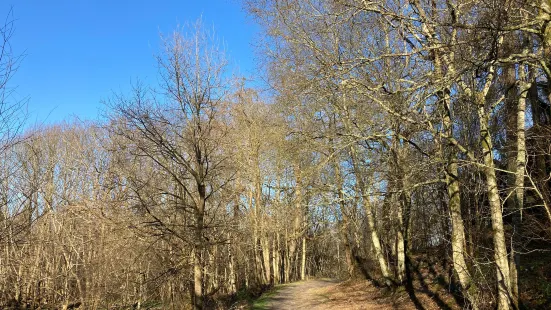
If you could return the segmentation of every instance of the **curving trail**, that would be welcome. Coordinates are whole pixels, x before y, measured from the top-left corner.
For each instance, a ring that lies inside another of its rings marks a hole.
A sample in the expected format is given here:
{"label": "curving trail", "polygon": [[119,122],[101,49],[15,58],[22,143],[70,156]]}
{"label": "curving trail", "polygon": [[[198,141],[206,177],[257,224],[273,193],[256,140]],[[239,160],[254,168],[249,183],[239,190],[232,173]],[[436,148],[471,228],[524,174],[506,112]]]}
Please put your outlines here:
{"label": "curving trail", "polygon": [[283,310],[306,309],[324,310],[335,309],[365,309],[369,310],[376,309],[392,309],[388,303],[382,303],[375,298],[369,298],[369,292],[363,292],[364,298],[354,298],[339,296],[340,286],[339,282],[332,280],[322,280],[316,279],[288,284],[281,287],[274,294],[267,298],[266,302],[262,307],[257,309]]}

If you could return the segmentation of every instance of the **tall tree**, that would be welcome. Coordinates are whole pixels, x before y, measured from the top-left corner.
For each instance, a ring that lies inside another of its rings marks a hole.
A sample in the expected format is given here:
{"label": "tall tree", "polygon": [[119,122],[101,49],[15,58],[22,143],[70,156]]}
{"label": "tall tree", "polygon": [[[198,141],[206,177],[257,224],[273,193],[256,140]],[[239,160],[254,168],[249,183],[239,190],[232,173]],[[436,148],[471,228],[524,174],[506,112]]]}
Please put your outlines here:
{"label": "tall tree", "polygon": [[[109,101],[114,111],[111,117],[113,125],[112,134],[121,137],[120,143],[130,150],[130,154],[137,157],[144,157],[160,170],[171,181],[164,184],[152,184],[148,180],[136,179],[136,186],[160,187],[151,193],[151,197],[143,197],[137,192],[141,206],[165,232],[174,233],[181,238],[187,239],[186,233],[176,231],[181,224],[173,223],[168,224],[167,219],[156,216],[156,211],[150,204],[155,201],[161,202],[163,198],[157,195],[167,196],[174,201],[173,208],[192,216],[193,221],[189,224],[192,230],[192,239],[186,241],[192,242],[193,286],[193,304],[195,309],[204,309],[205,277],[204,271],[208,253],[208,248],[215,240],[209,241],[208,233],[212,228],[212,221],[205,216],[213,214],[216,204],[211,203],[212,198],[227,184],[228,176],[222,173],[227,163],[227,157],[219,151],[226,133],[226,126],[224,117],[227,91],[229,85],[226,74],[226,61],[223,52],[217,47],[215,37],[204,29],[200,21],[192,27],[175,31],[169,38],[163,38],[164,46],[164,53],[158,57],[161,84],[158,91],[163,97],[157,97],[145,89],[136,87],[133,97],[127,98],[119,96]],[[192,31],[190,35],[184,31]]]}

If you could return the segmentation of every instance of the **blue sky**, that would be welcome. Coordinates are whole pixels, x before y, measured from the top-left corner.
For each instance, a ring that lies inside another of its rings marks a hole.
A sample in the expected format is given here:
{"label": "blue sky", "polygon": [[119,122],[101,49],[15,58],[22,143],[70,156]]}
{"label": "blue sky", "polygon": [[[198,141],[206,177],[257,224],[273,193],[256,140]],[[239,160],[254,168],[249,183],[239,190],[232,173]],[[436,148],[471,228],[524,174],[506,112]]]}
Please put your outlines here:
{"label": "blue sky", "polygon": [[255,70],[254,40],[258,38],[258,28],[242,9],[239,0],[216,0],[204,1],[182,0],[87,0],[0,0],[0,17],[2,21],[11,7],[16,21],[16,31],[11,44],[15,51],[27,54],[10,85],[16,88],[15,99],[29,98],[28,110],[29,118],[28,123],[53,123],[76,116],[82,119],[95,119],[101,115],[101,100],[107,98],[114,91],[128,91],[131,81],[138,79],[146,83],[155,83],[158,75],[154,57],[160,50],[159,33],[171,33],[178,25],[195,22],[200,16],[207,27],[213,27],[219,39],[223,40],[228,56],[240,74],[251,76]]}

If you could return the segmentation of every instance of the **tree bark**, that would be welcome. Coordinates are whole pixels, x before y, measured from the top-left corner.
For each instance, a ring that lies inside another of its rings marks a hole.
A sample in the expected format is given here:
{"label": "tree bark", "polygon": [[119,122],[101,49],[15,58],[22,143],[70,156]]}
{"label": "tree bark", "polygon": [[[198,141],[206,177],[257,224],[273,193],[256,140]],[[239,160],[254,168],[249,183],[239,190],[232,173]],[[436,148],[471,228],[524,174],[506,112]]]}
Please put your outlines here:
{"label": "tree bark", "polygon": [[302,250],[301,269],[301,280],[305,281],[306,277],[306,236],[303,236],[302,241]]}
{"label": "tree bark", "polygon": [[371,238],[371,242],[373,247],[373,251],[375,255],[375,259],[378,261],[380,270],[382,275],[385,280],[386,285],[390,286],[392,283],[388,266],[387,261],[383,253],[381,242],[378,233],[376,229],[375,218],[370,200],[368,194],[368,189],[363,179],[362,171],[358,165],[358,160],[356,150],[353,145],[350,150],[351,150],[352,161],[353,167],[359,187],[360,192],[362,199],[362,203],[366,216],[368,226],[369,234]]}
{"label": "tree bark", "polygon": [[465,293],[473,309],[478,309],[478,303],[474,295],[477,291],[476,286],[472,281],[465,258],[465,251],[464,246],[466,242],[465,235],[465,229],[462,215],[461,206],[460,189],[458,179],[458,169],[456,159],[456,152],[451,153],[446,169],[446,181],[448,196],[448,201],[451,223],[451,236],[452,258],[454,269],[462,289]]}
{"label": "tree bark", "polygon": [[339,226],[340,235],[343,243],[347,268],[348,277],[353,279],[356,275],[358,269],[353,253],[352,245],[350,243],[349,233],[350,227],[350,221],[346,204],[344,195],[343,194],[344,191],[342,178],[338,160],[335,160],[333,164],[334,165],[335,175],[336,191],[338,202],[340,208],[342,219]]}
{"label": "tree bark", "polygon": [[524,207],[524,184],[526,160],[526,152],[525,119],[526,103],[528,92],[532,84],[525,81],[526,75],[522,66],[519,72],[519,95],[516,119],[516,166],[514,188],[514,198],[515,210],[513,210],[513,242],[511,242],[511,251],[510,256],[511,260],[510,267],[511,294],[512,301],[516,309],[519,305],[519,295],[518,272],[520,265],[520,254],[515,249],[515,240],[520,232],[520,228],[522,221],[522,214]]}
{"label": "tree bark", "polygon": [[[204,222],[204,217],[206,202],[206,190],[205,186],[202,182],[202,170],[200,170],[200,175],[197,180],[198,194],[199,197],[195,211],[195,230],[193,256],[194,254],[194,309],[199,310],[204,309],[204,296],[203,285],[204,279],[203,260],[204,242],[203,238]],[[199,164],[202,161],[198,160]]]}
{"label": "tree bark", "polygon": [[483,171],[486,178],[487,194],[490,207],[492,223],[494,248],[494,257],[496,266],[498,293],[498,310],[505,310],[511,309],[511,293],[510,272],[506,245],[503,221],[503,217],[498,189],[497,180],[493,158],[493,146],[488,126],[488,118],[485,112],[484,104],[480,104],[480,102],[484,102],[484,98],[479,98],[479,106],[478,111],[480,126],[480,134],[484,163]]}

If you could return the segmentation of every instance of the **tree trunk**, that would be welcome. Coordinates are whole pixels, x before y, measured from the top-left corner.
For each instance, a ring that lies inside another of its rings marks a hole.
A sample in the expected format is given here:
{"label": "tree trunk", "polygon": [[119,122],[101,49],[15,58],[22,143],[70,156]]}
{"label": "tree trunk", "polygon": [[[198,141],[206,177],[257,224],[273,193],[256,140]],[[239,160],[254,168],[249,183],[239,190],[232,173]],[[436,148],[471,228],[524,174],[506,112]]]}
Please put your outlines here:
{"label": "tree trunk", "polygon": [[196,243],[193,251],[194,275],[194,284],[193,305],[195,310],[203,310],[203,290],[202,286],[203,278],[203,270],[201,253],[202,251],[202,244]]}
{"label": "tree trunk", "polygon": [[453,266],[462,289],[470,303],[473,309],[478,309],[478,304],[475,295],[477,291],[476,286],[472,281],[465,258],[465,251],[464,246],[466,242],[464,223],[462,217],[460,195],[460,189],[458,179],[458,169],[456,159],[456,152],[451,153],[446,170],[446,182],[449,200],[448,201],[451,223],[451,241]]}
{"label": "tree trunk", "polygon": [[302,251],[301,270],[301,280],[305,280],[306,278],[306,236],[303,236],[302,241]]}
{"label": "tree trunk", "polygon": [[290,269],[291,264],[290,259],[291,261],[292,254],[290,254],[291,250],[291,246],[290,244],[288,228],[286,226],[285,233],[285,239],[283,259],[283,278],[282,283],[286,283],[290,281],[290,275],[291,267]]}
{"label": "tree trunk", "polygon": [[[231,295],[237,292],[237,281],[236,277],[237,275],[235,271],[235,258],[233,252],[233,245],[231,242],[228,246],[229,266],[229,286],[228,293]],[[231,235],[232,234],[228,233],[228,239],[231,240]]]}
{"label": "tree trunk", "polygon": [[253,210],[252,219],[253,230],[252,239],[253,244],[254,266],[254,270],[253,274],[254,276],[254,280],[257,285],[263,283],[263,279],[264,275],[262,271],[262,261],[260,248],[261,248],[259,235],[260,231],[259,226],[260,219],[259,218],[259,214],[258,203],[253,200],[254,195],[253,190],[249,190],[249,207]]}
{"label": "tree trunk", "polygon": [[204,215],[206,203],[206,189],[204,184],[197,182],[199,198],[198,200],[198,204],[195,211],[195,236],[193,253],[194,257],[194,310],[202,310],[204,307],[204,299],[203,282],[204,278],[203,269],[203,262],[204,242],[203,238],[204,222]]}
{"label": "tree trunk", "polygon": [[520,88],[520,95],[518,102],[516,120],[516,166],[514,187],[515,191],[514,199],[515,205],[515,210],[513,210],[513,241],[511,244],[511,252],[510,256],[511,260],[510,267],[511,295],[515,308],[519,307],[519,298],[518,271],[520,267],[520,257],[519,253],[515,251],[514,245],[520,230],[524,205],[524,185],[526,158],[525,116],[527,95],[532,83],[524,81],[526,75],[523,68],[519,69]]}
{"label": "tree trunk", "polygon": [[[294,169],[295,176],[296,180],[295,197],[295,206],[293,214],[292,231],[292,235],[289,240],[289,247],[288,260],[287,264],[288,270],[296,269],[298,262],[297,256],[298,252],[297,249],[298,245],[299,237],[301,233],[302,225],[301,221],[302,219],[302,178],[301,169],[299,164],[295,164]],[[287,281],[290,281],[290,278],[287,278]],[[298,277],[298,273],[293,273],[296,274]],[[289,273],[287,276],[290,277]]]}
{"label": "tree trunk", "polygon": [[356,150],[353,145],[350,150],[351,152],[353,166],[362,199],[362,205],[366,215],[367,223],[375,257],[379,264],[379,267],[382,275],[385,280],[385,284],[389,286],[392,284],[392,280],[390,276],[390,272],[388,268],[387,261],[383,253],[380,239],[376,229],[375,220],[371,202],[368,195],[368,189],[363,179],[360,167],[359,168]]}
{"label": "tree trunk", "polygon": [[[396,206],[396,247],[395,251],[397,261],[396,270],[396,277],[399,283],[403,283],[406,279],[406,249],[407,237],[406,232],[407,230],[404,218],[405,216],[405,209],[409,209],[409,192],[407,188],[406,174],[403,169],[404,162],[402,159],[404,149],[400,142],[398,137],[393,137],[393,146],[391,151],[393,159],[393,166],[394,175],[390,177],[395,179],[388,183],[394,183],[395,191],[399,192],[398,196],[391,200]],[[399,132],[399,126],[396,131]]]}
{"label": "tree trunk", "polygon": [[[490,206],[492,223],[494,248],[494,257],[496,266],[498,290],[498,309],[501,310],[511,309],[511,305],[510,298],[511,294],[510,273],[503,221],[503,216],[501,206],[501,201],[499,195],[496,175],[492,152],[493,148],[491,137],[488,127],[488,119],[483,104],[479,104],[478,113],[480,125],[480,135],[484,160],[484,174],[486,178],[488,201]],[[478,102],[484,102],[484,98],[480,98]]]}
{"label": "tree trunk", "polygon": [[392,280],[390,276],[390,272],[388,268],[387,262],[383,252],[380,239],[377,232],[375,222],[375,218],[373,212],[371,203],[367,197],[366,197],[363,204],[365,209],[368,227],[370,231],[371,239],[374,253],[379,264],[380,269],[383,276],[386,282],[386,285],[390,286],[392,284]]}
{"label": "tree trunk", "polygon": [[350,243],[349,235],[350,225],[350,221],[346,204],[344,194],[343,183],[339,163],[336,159],[334,163],[336,189],[337,191],[338,205],[339,203],[342,218],[339,229],[342,240],[344,247],[347,269],[348,277],[353,279],[356,275],[358,269],[353,253],[352,245]]}
{"label": "tree trunk", "polygon": [[[460,285],[471,306],[475,310],[479,308],[476,296],[477,290],[476,285],[472,280],[465,258],[465,246],[466,242],[465,233],[465,228],[462,215],[457,157],[457,152],[451,148],[447,157],[447,163],[445,171],[445,177],[448,196],[448,205],[450,214],[451,226],[451,240],[453,268],[459,280]],[[443,95],[445,110],[445,115],[443,120],[444,130],[448,136],[453,137],[453,126],[451,118],[449,91],[444,90]]]}
{"label": "tree trunk", "polygon": [[272,250],[273,248],[272,255],[272,262],[273,276],[273,280],[271,284],[275,284],[279,283],[279,273],[280,275],[279,268],[279,263],[278,263],[280,255],[279,250],[279,233],[276,233],[276,236],[275,240],[272,240]]}
{"label": "tree trunk", "polygon": [[[402,229],[403,225],[403,220],[400,220],[401,216],[402,215],[398,215],[399,219],[399,226],[396,230],[396,247],[397,271],[396,269],[397,276],[397,280],[401,283],[405,282],[406,270],[406,265],[405,267],[406,262],[405,241],[404,234]],[[401,213],[403,212],[400,202],[398,202],[398,212]]]}
{"label": "tree trunk", "polygon": [[271,266],[270,257],[271,253],[270,244],[267,234],[266,236],[265,234],[261,240],[262,250],[263,261],[264,277],[264,284],[269,284],[273,283],[273,278],[271,272]]}

